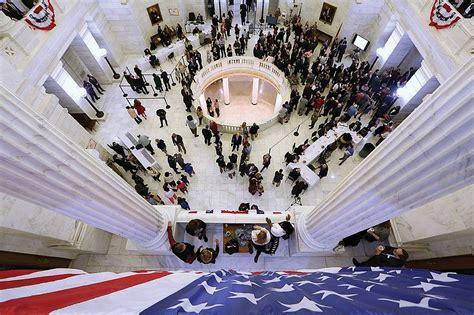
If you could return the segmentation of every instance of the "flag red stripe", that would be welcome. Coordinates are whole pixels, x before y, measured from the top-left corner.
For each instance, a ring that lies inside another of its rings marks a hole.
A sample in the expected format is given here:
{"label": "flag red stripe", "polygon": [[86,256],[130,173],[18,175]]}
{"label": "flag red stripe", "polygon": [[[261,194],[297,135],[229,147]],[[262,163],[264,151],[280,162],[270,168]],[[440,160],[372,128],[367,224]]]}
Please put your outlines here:
{"label": "flag red stripe", "polygon": [[11,314],[47,314],[55,310],[86,301],[134,286],[167,276],[170,272],[158,272],[147,274],[137,274],[117,279],[105,281],[99,283],[53,292],[22,298],[9,300],[0,304],[0,314],[4,315]]}
{"label": "flag red stripe", "polygon": [[73,276],[77,276],[77,274],[59,274],[61,275],[56,275],[40,277],[25,279],[16,280],[0,282],[0,290],[8,289],[26,286],[39,284],[64,279]]}
{"label": "flag red stripe", "polygon": [[30,270],[26,269],[24,270],[13,270],[1,271],[0,274],[0,279],[2,279],[14,277],[21,276],[29,274],[40,271],[42,270]]}

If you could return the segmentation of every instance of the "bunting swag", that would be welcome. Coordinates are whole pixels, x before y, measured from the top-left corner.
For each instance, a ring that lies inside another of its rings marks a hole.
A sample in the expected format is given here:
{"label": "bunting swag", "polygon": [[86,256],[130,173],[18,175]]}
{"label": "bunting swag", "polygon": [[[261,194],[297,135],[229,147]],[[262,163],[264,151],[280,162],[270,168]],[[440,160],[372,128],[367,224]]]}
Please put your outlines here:
{"label": "bunting swag", "polygon": [[447,0],[435,0],[431,10],[430,17],[430,26],[434,26],[435,28],[440,29],[446,28],[456,23],[461,17],[460,15],[452,6]]}
{"label": "bunting swag", "polygon": [[56,26],[55,21],[55,14],[54,9],[49,0],[40,0],[40,4],[39,4],[31,11],[27,15],[24,20],[28,24],[35,29],[39,29],[41,30],[48,31],[52,29]]}
{"label": "bunting swag", "polygon": [[121,273],[103,272],[90,274],[77,269],[23,270],[0,271],[0,314],[118,314],[212,314],[216,315],[281,314],[385,314],[473,314],[472,293],[474,289],[474,276],[461,275],[451,272],[444,273],[419,269],[403,269],[368,267],[351,267],[279,272],[242,272],[223,270],[212,272],[179,271],[175,272],[145,270]]}

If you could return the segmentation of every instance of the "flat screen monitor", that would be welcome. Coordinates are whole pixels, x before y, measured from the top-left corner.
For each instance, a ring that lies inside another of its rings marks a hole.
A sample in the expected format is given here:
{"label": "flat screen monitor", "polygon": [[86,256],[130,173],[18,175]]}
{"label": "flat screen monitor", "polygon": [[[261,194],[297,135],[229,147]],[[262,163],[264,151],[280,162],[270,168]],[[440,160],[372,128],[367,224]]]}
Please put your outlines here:
{"label": "flat screen monitor", "polygon": [[370,42],[364,38],[357,34],[355,34],[355,35],[352,42],[355,46],[359,48],[363,51],[365,51],[368,46]]}

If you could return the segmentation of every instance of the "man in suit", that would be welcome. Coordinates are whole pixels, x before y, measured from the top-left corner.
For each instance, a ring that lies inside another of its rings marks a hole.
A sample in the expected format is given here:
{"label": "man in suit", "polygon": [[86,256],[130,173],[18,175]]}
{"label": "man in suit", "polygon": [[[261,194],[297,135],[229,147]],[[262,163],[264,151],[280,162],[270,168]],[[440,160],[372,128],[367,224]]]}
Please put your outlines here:
{"label": "man in suit", "polygon": [[246,18],[247,12],[247,7],[245,3],[243,3],[240,5],[240,9],[241,23],[243,25],[245,25]]}
{"label": "man in suit", "polygon": [[232,148],[232,152],[236,149],[238,152],[239,150],[239,148],[242,143],[242,136],[238,133],[233,135],[231,140]]}
{"label": "man in suit", "polygon": [[211,145],[212,131],[210,130],[208,125],[206,125],[206,127],[202,129],[202,132],[205,142],[208,146]]}
{"label": "man in suit", "polygon": [[384,246],[380,245],[375,250],[375,255],[371,257],[366,261],[362,262],[358,262],[354,257],[353,260],[354,266],[386,267],[394,267],[399,268],[403,266],[408,258],[408,253],[404,249],[400,248],[396,248],[388,246]]}

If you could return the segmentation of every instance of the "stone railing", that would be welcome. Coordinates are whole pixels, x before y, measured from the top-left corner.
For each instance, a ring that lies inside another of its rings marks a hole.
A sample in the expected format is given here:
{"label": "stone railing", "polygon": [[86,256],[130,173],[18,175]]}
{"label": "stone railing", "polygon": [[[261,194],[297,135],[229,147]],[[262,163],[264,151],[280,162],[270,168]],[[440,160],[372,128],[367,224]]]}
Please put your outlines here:
{"label": "stone railing", "polygon": [[[291,91],[284,74],[274,65],[254,57],[246,56],[239,56],[220,59],[205,66],[195,77],[195,84],[196,96],[200,96],[210,84],[225,77],[236,75],[247,75],[253,77],[257,77],[273,85],[281,97],[282,103],[288,99]],[[200,104],[194,106],[202,106],[204,113],[204,120],[207,124],[211,120],[215,120],[218,125],[221,132],[228,133],[234,133],[240,131],[240,125],[227,123],[220,121],[216,121],[213,117],[209,116],[203,106]],[[281,103],[279,108],[275,108],[274,114],[266,121],[258,124],[260,128],[259,130],[262,131],[268,128],[278,121],[278,112],[281,107]]]}

